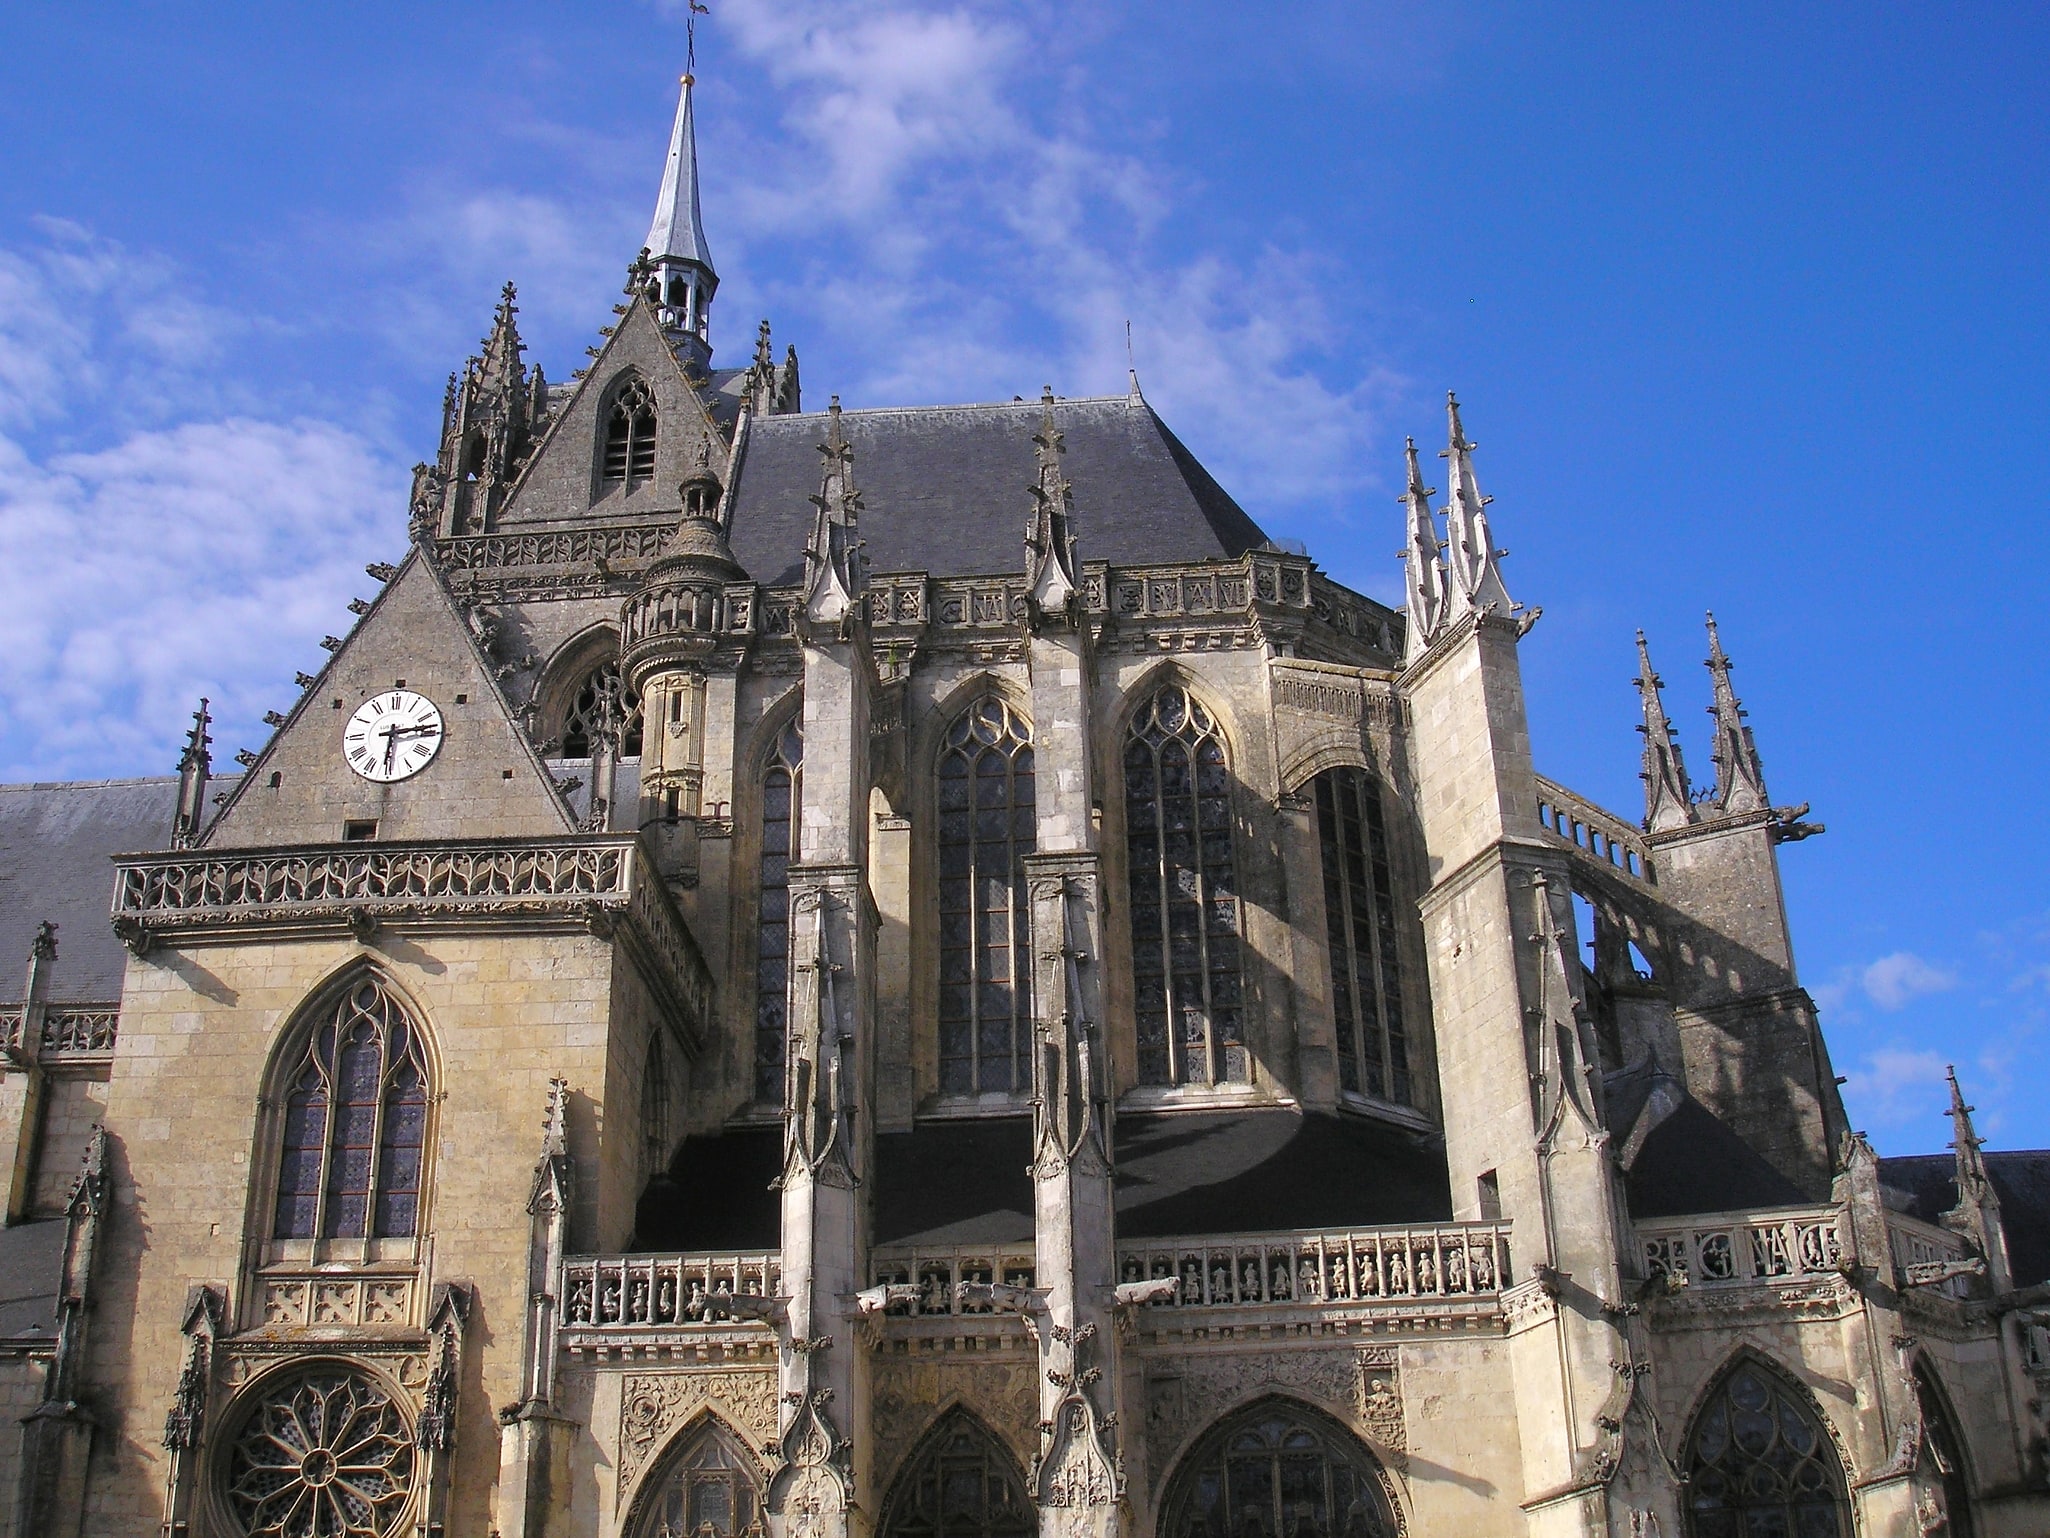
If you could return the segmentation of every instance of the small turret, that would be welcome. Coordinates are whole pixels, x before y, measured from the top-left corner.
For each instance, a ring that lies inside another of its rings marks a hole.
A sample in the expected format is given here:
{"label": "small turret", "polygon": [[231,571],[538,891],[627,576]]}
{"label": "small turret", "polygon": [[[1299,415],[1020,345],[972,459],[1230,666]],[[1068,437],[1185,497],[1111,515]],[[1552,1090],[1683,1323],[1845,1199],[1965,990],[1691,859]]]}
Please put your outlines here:
{"label": "small turret", "polygon": [[1071,488],[1063,474],[1064,439],[1056,423],[1053,392],[1049,384],[1042,395],[1042,425],[1032,438],[1038,449],[1038,478],[1031,490],[1035,505],[1025,531],[1025,578],[1029,600],[1037,618],[1072,617],[1079,601],[1079,586],[1074,558],[1074,538],[1071,527]]}
{"label": "small turret", "polygon": [[1430,499],[1436,491],[1423,485],[1418,453],[1412,437],[1406,440],[1407,490],[1401,500],[1407,508],[1407,544],[1402,556],[1406,563],[1407,622],[1406,661],[1420,656],[1441,632],[1448,610],[1448,581]]}
{"label": "small turret", "polygon": [[503,286],[490,333],[463,369],[451,377],[444,402],[442,440],[437,464],[415,469],[414,522],[443,537],[488,531],[546,423],[548,390],[538,368],[530,375],[524,365],[524,346],[517,328],[516,289],[510,281]]}
{"label": "small turret", "polygon": [[1644,825],[1647,832],[1660,832],[1694,822],[1698,818],[1680,748],[1662,705],[1663,681],[1652,667],[1644,632],[1640,629],[1635,636],[1640,665],[1637,681],[1644,717],[1638,729],[1644,737],[1643,766],[1639,776],[1645,783],[1646,807]]}
{"label": "small turret", "polygon": [[1708,709],[1715,721],[1716,738],[1713,759],[1717,772],[1716,803],[1723,814],[1741,814],[1770,809],[1762,767],[1744,711],[1729,680],[1733,664],[1723,650],[1713,612],[1706,616],[1711,653],[1706,663],[1714,683],[1714,704]]}
{"label": "small turret", "polygon": [[1495,550],[1485,510],[1491,499],[1479,493],[1471,455],[1478,445],[1465,438],[1457,398],[1448,391],[1449,444],[1440,456],[1450,460],[1447,524],[1450,583],[1449,619],[1477,610],[1492,611],[1506,618],[1515,608],[1502,582],[1497,562],[1506,552]]}
{"label": "small turret", "polygon": [[194,715],[186,746],[179,762],[179,790],[170,845],[176,850],[193,847],[204,824],[206,813],[206,790],[211,769],[208,700],[203,697]]}

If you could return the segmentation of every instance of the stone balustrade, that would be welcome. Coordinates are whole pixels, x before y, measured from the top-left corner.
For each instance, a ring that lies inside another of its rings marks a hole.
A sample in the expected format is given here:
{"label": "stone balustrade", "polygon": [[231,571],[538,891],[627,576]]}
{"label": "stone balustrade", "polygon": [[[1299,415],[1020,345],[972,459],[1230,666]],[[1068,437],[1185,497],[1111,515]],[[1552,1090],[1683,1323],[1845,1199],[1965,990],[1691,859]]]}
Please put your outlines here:
{"label": "stone balustrade", "polygon": [[1613,872],[1650,884],[1656,884],[1656,870],[1649,842],[1639,830],[1559,784],[1538,776],[1538,818],[1547,834],[1581,854],[1610,868]]}
{"label": "stone balustrade", "polygon": [[1837,1208],[1824,1206],[1707,1215],[1636,1224],[1639,1253],[1647,1278],[1664,1278],[1674,1287],[1740,1287],[1838,1274],[1843,1256]]}
{"label": "stone balustrade", "polygon": [[641,1255],[574,1257],[566,1261],[561,1324],[569,1330],[630,1331],[654,1328],[730,1324],[749,1315],[720,1305],[719,1298],[776,1298],[781,1288],[780,1254],[776,1250],[669,1256]]}
{"label": "stone balustrade", "polygon": [[1181,1308],[1351,1304],[1491,1296],[1511,1285],[1510,1228],[1506,1223],[1484,1222],[1293,1234],[1281,1233],[1166,1238],[1119,1246],[1120,1282],[1179,1278],[1179,1297],[1145,1306],[1152,1308]]}
{"label": "stone balustrade", "polygon": [[962,1283],[1034,1287],[1036,1278],[1033,1242],[1029,1239],[1010,1245],[923,1248],[903,1247],[879,1249],[871,1255],[870,1276],[872,1285],[915,1285],[920,1292],[916,1299],[893,1308],[891,1312],[923,1316],[991,1312],[986,1305],[961,1302],[955,1289]]}
{"label": "stone balustrade", "polygon": [[[66,1003],[46,1004],[41,1033],[40,1055],[44,1062],[106,1059],[112,1056],[118,1033],[119,1003]],[[25,1010],[21,1005],[0,1011],[0,1042],[16,1052],[21,1051]]]}
{"label": "stone balustrade", "polygon": [[1985,1266],[1962,1236],[1944,1228],[1898,1213],[1887,1213],[1888,1237],[1896,1269],[1909,1285],[1943,1296],[1961,1300],[1969,1296],[1972,1277],[1985,1275]]}

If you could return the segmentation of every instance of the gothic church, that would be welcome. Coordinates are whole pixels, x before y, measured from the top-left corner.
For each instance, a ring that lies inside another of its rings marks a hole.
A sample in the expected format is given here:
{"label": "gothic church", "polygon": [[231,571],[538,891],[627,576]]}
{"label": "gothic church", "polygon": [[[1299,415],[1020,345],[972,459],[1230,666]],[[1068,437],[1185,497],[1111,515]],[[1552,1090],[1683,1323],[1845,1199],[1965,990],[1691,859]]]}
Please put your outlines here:
{"label": "gothic church", "polygon": [[805,409],[795,349],[715,368],[690,80],[684,81],[652,231],[587,367],[559,385],[525,363],[510,286],[481,351],[449,385],[436,458],[415,472],[410,543],[237,772],[217,773],[202,705],[176,778],[0,787],[0,938],[28,958],[1,1040],[0,1535],[200,1538],[1616,1538],[2050,1534],[2050,1154],[1985,1152],[1954,1084],[1951,1153],[1883,1160],[1846,1121],[1813,1001],[1795,976],[1778,866],[1818,826],[1774,798],[1711,620],[1712,784],[1691,779],[1641,640],[1642,820],[1544,779],[1531,761],[1519,664],[1538,611],[1511,600],[1457,402],[1441,459],[1408,453],[1404,609],[1352,593],[1261,531],[1141,394],[902,409]]}

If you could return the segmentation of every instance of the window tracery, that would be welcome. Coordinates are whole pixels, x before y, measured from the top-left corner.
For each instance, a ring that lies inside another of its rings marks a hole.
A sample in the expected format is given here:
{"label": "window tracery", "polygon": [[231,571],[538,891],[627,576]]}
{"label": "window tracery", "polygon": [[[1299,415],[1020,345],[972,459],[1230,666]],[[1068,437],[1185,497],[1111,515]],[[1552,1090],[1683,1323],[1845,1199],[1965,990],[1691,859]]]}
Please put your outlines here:
{"label": "window tracery", "polygon": [[707,1419],[684,1443],[650,1485],[650,1495],[641,1502],[642,1513],[635,1538],[762,1538],[762,1495],[750,1459],[733,1436],[714,1420]]}
{"label": "window tracery", "polygon": [[616,391],[607,414],[600,480],[602,486],[633,485],[651,479],[654,473],[657,416],[652,393],[645,381],[635,376]]}
{"label": "window tracery", "polygon": [[1391,875],[1388,836],[1378,782],[1358,768],[1338,768],[1317,776],[1315,788],[1330,959],[1333,1013],[1342,1089],[1405,1105],[1414,1104],[1414,1090],[1403,1011],[1396,908]]}
{"label": "window tracery", "polygon": [[419,1032],[398,1000],[375,978],[365,977],[349,985],[310,1036],[286,1082],[272,1234],[276,1240],[408,1238],[416,1235],[428,1099],[427,1071]]}
{"label": "window tracery", "polygon": [[964,711],[948,730],[937,771],[939,892],[939,1063],[942,1094],[1028,1094],[1032,1079],[1029,1055],[1031,1032],[1030,913],[1023,856],[1036,848],[1035,774],[1030,724],[995,694],[986,694]]}
{"label": "window tracery", "polygon": [[605,717],[608,705],[619,732],[619,753],[624,757],[639,757],[643,744],[643,713],[638,695],[625,685],[617,658],[606,661],[591,672],[571,703],[563,722],[560,753],[566,758],[590,758],[592,743]]}
{"label": "window tracery", "polygon": [[1921,1455],[1926,1471],[1941,1489],[1941,1517],[1947,1525],[1942,1530],[1948,1538],[1975,1538],[1976,1529],[1971,1510],[1969,1481],[1954,1420],[1926,1362],[1915,1363],[1914,1384],[1923,1424],[1924,1443]]}
{"label": "window tracery", "polygon": [[1225,747],[1212,715],[1181,686],[1172,684],[1156,691],[1133,717],[1124,754],[1126,822],[1139,1078],[1142,1085],[1250,1083],[1250,1058],[1244,1042],[1239,907],[1232,832],[1231,779]]}
{"label": "window tracery", "polygon": [[283,1379],[264,1389],[233,1435],[223,1469],[223,1496],[245,1532],[255,1538],[381,1538],[399,1529],[412,1489],[415,1464],[412,1438],[404,1415],[392,1397],[367,1375],[347,1367],[325,1364]]}
{"label": "window tracery", "polygon": [[1753,1361],[1739,1361],[1717,1385],[1699,1415],[1686,1449],[1689,1472],[1686,1500],[1690,1533],[1696,1538],[1745,1538],[1754,1533],[1784,1534],[1788,1538],[1845,1538],[1850,1533],[1842,1467],[1829,1435],[1806,1398]]}
{"label": "window tracery", "polygon": [[1395,1538],[1401,1529],[1382,1484],[1378,1463],[1363,1443],[1323,1415],[1287,1401],[1268,1399],[1236,1413],[1208,1434],[1184,1459],[1163,1499],[1159,1538]]}
{"label": "window tracery", "polygon": [[882,1538],[1030,1538],[1038,1529],[1037,1510],[1027,1496],[1023,1479],[1011,1454],[969,1413],[956,1407],[928,1432],[893,1483],[881,1524]]}
{"label": "window tracery", "polygon": [[642,1133],[646,1168],[652,1173],[661,1171],[668,1163],[668,1132],[670,1117],[670,1088],[667,1062],[660,1034],[651,1034],[644,1066],[642,1086]]}
{"label": "window tracery", "polygon": [[778,1105],[783,1101],[790,958],[789,865],[799,856],[796,833],[801,794],[803,743],[801,717],[794,717],[779,734],[762,778],[762,819],[757,936],[757,998],[755,1044],[755,1098],[760,1103]]}

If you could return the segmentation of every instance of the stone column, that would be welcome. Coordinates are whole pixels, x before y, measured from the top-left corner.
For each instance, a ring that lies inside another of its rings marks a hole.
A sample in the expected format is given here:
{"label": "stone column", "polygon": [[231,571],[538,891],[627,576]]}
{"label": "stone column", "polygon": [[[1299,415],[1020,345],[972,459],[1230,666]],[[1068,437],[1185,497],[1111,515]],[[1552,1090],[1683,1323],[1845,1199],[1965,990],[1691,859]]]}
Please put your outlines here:
{"label": "stone column", "polygon": [[553,1405],[564,1264],[569,1242],[568,1225],[574,1194],[574,1163],[566,1148],[567,1079],[552,1079],[541,1156],[537,1164],[529,1203],[528,1307],[523,1336],[521,1398],[499,1414],[502,1434],[496,1529],[505,1538],[552,1538],[567,1530],[570,1449],[577,1426],[561,1417]]}
{"label": "stone column", "polygon": [[1600,1104],[1598,1060],[1581,998],[1570,890],[1562,856],[1541,839],[1517,652],[1518,624],[1493,612],[1470,610],[1435,638],[1402,678],[1415,724],[1415,765],[1432,885],[1420,904],[1426,935],[1451,1185],[1457,1214],[1475,1218],[1496,1199],[1512,1227],[1515,1286],[1505,1300],[1524,1467],[1523,1502],[1532,1534],[1607,1534],[1609,1491],[1636,1373],[1620,1322],[1620,1197]]}
{"label": "stone column", "polygon": [[804,764],[798,859],[790,868],[792,966],[781,1192],[780,1449],[783,1461],[768,1494],[772,1538],[863,1538],[876,1518],[868,1423],[869,1349],[855,1332],[853,1296],[866,1283],[870,1159],[876,915],[866,876],[870,810],[869,715],[876,680],[859,600],[836,613],[811,612],[804,624]]}

